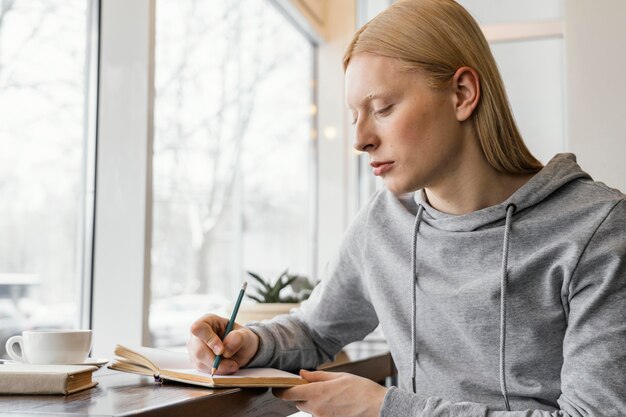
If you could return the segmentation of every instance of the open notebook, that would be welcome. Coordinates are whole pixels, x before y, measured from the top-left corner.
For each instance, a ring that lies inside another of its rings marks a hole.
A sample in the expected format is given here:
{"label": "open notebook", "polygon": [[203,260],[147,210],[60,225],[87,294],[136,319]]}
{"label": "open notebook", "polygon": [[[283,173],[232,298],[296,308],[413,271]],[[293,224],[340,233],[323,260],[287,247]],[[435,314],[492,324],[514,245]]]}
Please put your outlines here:
{"label": "open notebook", "polygon": [[116,359],[108,368],[121,371],[152,376],[157,378],[213,388],[240,387],[275,387],[284,388],[307,383],[307,381],[295,374],[271,368],[251,368],[239,370],[236,374],[228,375],[214,375],[196,370],[186,353],[145,347],[137,347],[129,348],[118,344],[115,349]]}

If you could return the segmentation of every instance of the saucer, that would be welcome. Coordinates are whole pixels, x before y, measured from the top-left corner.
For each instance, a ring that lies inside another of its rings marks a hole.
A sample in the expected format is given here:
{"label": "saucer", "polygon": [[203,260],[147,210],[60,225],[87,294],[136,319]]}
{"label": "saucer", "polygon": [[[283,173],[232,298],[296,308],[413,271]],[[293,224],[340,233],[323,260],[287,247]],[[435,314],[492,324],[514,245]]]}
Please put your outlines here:
{"label": "saucer", "polygon": [[72,365],[91,365],[100,367],[100,366],[104,365],[109,362],[109,360],[105,358],[94,358],[90,357],[86,359],[85,360],[85,361],[79,363],[75,363]]}

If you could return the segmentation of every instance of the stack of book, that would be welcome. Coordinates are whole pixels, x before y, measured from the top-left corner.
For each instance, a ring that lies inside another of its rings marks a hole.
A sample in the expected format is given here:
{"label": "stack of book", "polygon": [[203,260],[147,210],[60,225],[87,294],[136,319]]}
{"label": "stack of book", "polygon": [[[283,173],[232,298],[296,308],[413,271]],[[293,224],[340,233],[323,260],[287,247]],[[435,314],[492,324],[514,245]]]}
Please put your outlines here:
{"label": "stack of book", "polygon": [[62,394],[67,395],[96,386],[97,382],[93,381],[92,374],[99,368],[95,366],[73,365],[36,365],[16,363],[17,364],[4,364],[0,365],[0,394]]}

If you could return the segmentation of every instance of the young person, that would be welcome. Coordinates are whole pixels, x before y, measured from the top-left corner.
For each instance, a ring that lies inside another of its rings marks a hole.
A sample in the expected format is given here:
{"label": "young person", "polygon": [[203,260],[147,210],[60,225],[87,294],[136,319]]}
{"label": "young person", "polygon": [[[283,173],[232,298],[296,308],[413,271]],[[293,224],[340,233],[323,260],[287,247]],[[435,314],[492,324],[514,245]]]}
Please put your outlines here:
{"label": "young person", "polygon": [[623,194],[591,179],[569,154],[557,155],[544,167],[528,152],[517,130],[493,57],[477,23],[453,0],[404,0],[393,5],[358,31],[345,54],[346,99],[356,126],[355,148],[369,154],[374,174],[382,176],[385,185],[358,214],[322,283],[300,309],[269,322],[239,326],[223,341],[219,340],[228,319],[207,315],[192,324],[189,352],[199,368],[210,369],[215,354],[224,354],[219,372],[230,373],[244,366],[271,366],[290,370],[315,367],[381,325],[399,373],[399,387],[386,388],[354,375],[302,371],[309,384],[280,391],[277,395],[316,416],[626,416],[626,202]]}

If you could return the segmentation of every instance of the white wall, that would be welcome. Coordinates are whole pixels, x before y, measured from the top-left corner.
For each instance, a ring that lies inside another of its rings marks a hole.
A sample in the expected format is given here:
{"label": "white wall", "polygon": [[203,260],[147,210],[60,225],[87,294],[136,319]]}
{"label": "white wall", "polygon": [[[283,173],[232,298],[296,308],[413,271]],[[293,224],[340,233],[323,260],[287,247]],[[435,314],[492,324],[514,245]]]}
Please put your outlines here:
{"label": "white wall", "polygon": [[566,43],[565,64],[566,88],[566,148],[577,154],[579,163],[595,179],[626,192],[626,78],[623,73],[626,66],[626,3],[622,0],[566,0],[565,6],[564,38]]}

